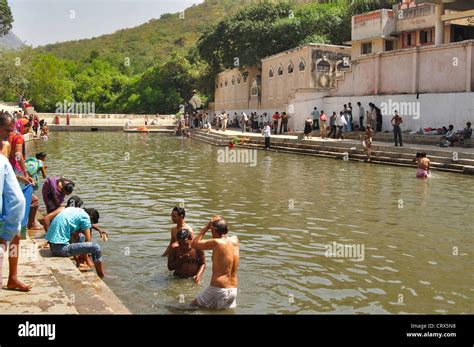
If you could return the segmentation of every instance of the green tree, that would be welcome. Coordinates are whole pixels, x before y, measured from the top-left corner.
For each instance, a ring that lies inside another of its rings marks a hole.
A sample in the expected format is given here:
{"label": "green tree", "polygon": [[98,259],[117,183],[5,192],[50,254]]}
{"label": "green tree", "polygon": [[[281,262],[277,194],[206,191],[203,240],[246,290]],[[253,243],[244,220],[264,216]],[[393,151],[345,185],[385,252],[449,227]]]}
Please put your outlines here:
{"label": "green tree", "polygon": [[97,59],[82,67],[80,72],[74,76],[73,80],[74,84],[73,93],[75,101],[82,102],[91,102],[95,103],[95,108],[97,112],[108,112],[117,111],[116,99],[122,94],[128,82],[128,78],[122,74],[119,70],[107,62]]}
{"label": "green tree", "polygon": [[32,62],[31,78],[31,82],[29,90],[29,94],[35,107],[38,111],[49,112],[53,112],[56,108],[56,103],[61,103],[65,100],[72,101],[72,92],[73,84],[68,74],[66,63],[51,54],[43,54],[35,57]]}
{"label": "green tree", "polygon": [[150,68],[139,78],[135,78],[133,82],[127,90],[118,98],[118,102],[126,112],[147,113],[174,113],[179,109],[180,105],[185,103],[191,99],[195,86],[198,73],[185,57],[174,52],[169,60],[154,67]]}
{"label": "green tree", "polygon": [[11,10],[8,4],[7,0],[0,0],[0,37],[5,35],[12,29],[12,25],[14,21],[11,11]]}

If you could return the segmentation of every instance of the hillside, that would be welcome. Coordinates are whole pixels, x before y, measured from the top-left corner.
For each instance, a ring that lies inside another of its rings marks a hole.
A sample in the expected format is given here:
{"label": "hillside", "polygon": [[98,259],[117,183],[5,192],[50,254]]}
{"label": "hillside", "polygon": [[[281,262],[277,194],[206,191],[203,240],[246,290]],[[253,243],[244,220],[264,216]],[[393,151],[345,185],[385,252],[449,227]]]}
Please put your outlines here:
{"label": "hillside", "polygon": [[146,67],[167,56],[173,51],[186,52],[195,44],[200,34],[208,25],[219,21],[227,15],[234,14],[239,9],[248,4],[249,0],[206,0],[201,4],[192,6],[184,11],[184,17],[178,13],[162,15],[160,19],[154,19],[144,24],[134,28],[120,30],[112,34],[100,36],[96,38],[60,43],[40,47],[36,49],[43,52],[50,52],[58,57],[82,61],[88,58],[92,51],[97,51],[100,57],[108,60],[116,64],[123,64],[126,58],[130,58],[130,66],[134,73],[142,72]]}
{"label": "hillside", "polygon": [[[93,51],[98,52],[100,57],[109,61],[118,66],[122,65],[127,57],[130,58],[130,65],[132,74],[143,72],[147,68],[160,60],[169,56],[172,51],[186,53],[195,46],[196,41],[206,27],[234,14],[240,9],[252,3],[262,2],[258,0],[206,0],[202,3],[188,8],[184,12],[184,17],[179,13],[162,15],[160,19],[154,19],[142,25],[133,28],[120,30],[112,34],[104,35],[96,38],[53,44],[39,47],[35,50],[42,52],[51,52],[57,57],[69,59],[75,61],[83,61],[88,58]],[[289,0],[294,3],[321,2],[317,0]]]}

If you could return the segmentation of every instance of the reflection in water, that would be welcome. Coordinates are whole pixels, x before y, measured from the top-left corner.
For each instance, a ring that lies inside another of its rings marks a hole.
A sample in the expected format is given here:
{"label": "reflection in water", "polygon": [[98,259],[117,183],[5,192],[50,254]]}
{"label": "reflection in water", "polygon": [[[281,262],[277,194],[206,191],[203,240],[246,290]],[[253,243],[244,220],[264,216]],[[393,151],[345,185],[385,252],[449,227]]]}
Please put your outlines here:
{"label": "reflection in water", "polygon": [[[256,168],[241,164],[218,164],[217,148],[200,142],[156,135],[109,133],[54,133],[49,142],[39,142],[29,147],[30,152],[47,151],[50,174],[68,176],[77,183],[77,194],[89,205],[101,211],[101,225],[110,232],[111,240],[104,245],[106,271],[112,276],[105,281],[132,311],[138,313],[183,313],[186,305],[210,282],[210,267],[206,272],[202,284],[198,287],[190,280],[176,280],[167,269],[166,260],[160,257],[168,242],[171,225],[170,210],[183,198],[187,212],[187,221],[195,228],[202,227],[213,214],[223,214],[241,241],[240,284],[236,313],[473,313],[473,226],[466,218],[472,215],[472,196],[466,193],[466,187],[472,187],[472,177],[437,172],[429,181],[417,180],[413,169],[276,153],[259,152]],[[334,243],[365,245],[365,259],[359,262],[353,259],[325,256],[326,245]],[[453,255],[453,247],[459,247],[459,255]]]}

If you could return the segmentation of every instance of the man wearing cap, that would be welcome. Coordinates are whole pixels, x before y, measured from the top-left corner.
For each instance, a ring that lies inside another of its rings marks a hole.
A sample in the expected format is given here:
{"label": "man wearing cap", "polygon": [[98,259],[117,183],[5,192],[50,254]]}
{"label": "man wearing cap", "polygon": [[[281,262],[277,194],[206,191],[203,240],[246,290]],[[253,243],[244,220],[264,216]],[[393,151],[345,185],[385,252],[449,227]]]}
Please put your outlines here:
{"label": "man wearing cap", "polygon": [[[21,282],[17,277],[19,246],[20,239],[18,235],[21,229],[21,224],[24,217],[26,206],[25,198],[21,190],[15,174],[11,165],[6,157],[0,154],[0,191],[1,195],[0,202],[0,257],[3,261],[3,254],[7,247],[7,242],[10,242],[9,263],[9,276],[7,285],[7,289],[22,291],[29,291],[32,287]],[[6,141],[14,129],[14,119],[6,113],[0,113],[0,152],[2,148],[2,141]],[[1,273],[2,265],[0,261],[0,279],[2,278]]]}
{"label": "man wearing cap", "polygon": [[183,229],[178,231],[177,236],[177,242],[172,244],[168,256],[168,268],[170,271],[174,271],[174,275],[181,278],[188,278],[193,277],[195,283],[199,284],[206,268],[205,259],[205,253],[201,250],[191,248],[192,238],[190,231]]}
{"label": "man wearing cap", "polygon": [[[215,216],[211,220],[192,241],[192,247],[197,250],[212,250],[212,276],[210,286],[203,290],[192,303],[192,305],[210,309],[227,309],[236,307],[236,302],[238,281],[237,274],[239,262],[239,241],[237,237],[228,235],[228,227],[226,222],[221,216]],[[202,240],[208,230],[211,230],[213,239],[208,240]]]}

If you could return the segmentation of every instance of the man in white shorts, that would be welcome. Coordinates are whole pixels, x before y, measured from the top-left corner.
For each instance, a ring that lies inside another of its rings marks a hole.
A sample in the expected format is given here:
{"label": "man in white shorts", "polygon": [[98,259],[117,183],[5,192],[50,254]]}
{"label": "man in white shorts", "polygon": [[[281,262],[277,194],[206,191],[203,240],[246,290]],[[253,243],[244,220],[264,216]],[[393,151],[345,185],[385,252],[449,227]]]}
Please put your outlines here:
{"label": "man in white shorts", "polygon": [[[212,250],[212,277],[210,286],[201,292],[191,304],[204,308],[219,310],[232,308],[236,308],[236,302],[238,281],[237,274],[239,262],[239,239],[235,236],[228,236],[228,227],[224,219],[219,216],[215,216],[211,220],[200,232],[193,240],[192,247],[198,250]],[[209,240],[202,240],[207,230],[211,230],[213,238]]]}

